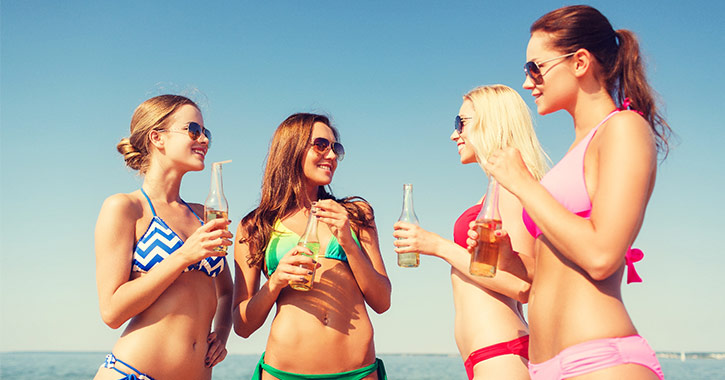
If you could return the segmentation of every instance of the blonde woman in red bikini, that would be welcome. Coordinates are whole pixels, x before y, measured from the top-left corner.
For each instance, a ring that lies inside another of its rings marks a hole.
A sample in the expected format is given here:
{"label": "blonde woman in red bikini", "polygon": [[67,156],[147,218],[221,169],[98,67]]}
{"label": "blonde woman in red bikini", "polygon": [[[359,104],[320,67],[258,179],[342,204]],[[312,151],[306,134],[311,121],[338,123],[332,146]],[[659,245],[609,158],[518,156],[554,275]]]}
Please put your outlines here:
{"label": "blonde woman in red bikini", "polygon": [[[451,277],[455,310],[455,337],[469,379],[528,379],[527,367],[528,357],[528,327],[523,316],[521,304],[527,302],[530,285],[529,277],[522,261],[528,261],[533,268],[533,238],[527,232],[521,220],[522,205],[513,195],[502,189],[499,204],[503,225],[510,237],[510,251],[500,256],[499,269],[493,279],[469,274],[470,254],[465,250],[468,227],[480,211],[482,200],[465,211],[456,222],[454,228],[454,242],[410,223],[399,222],[395,224],[396,253],[413,252],[439,257],[451,264]],[[464,96],[451,138],[457,145],[462,164],[484,162],[492,152],[507,146],[513,146],[522,152],[527,167],[537,179],[542,177],[546,170],[545,157],[534,132],[529,109],[516,91],[502,84],[475,88]]]}
{"label": "blonde woman in red bikini", "polygon": [[517,150],[512,147],[495,152],[484,166],[500,184],[517,197],[525,207],[524,222],[535,239],[536,269],[529,299],[529,319],[531,332],[529,369],[532,379],[662,379],[663,375],[653,350],[637,331],[622,301],[621,284],[626,267],[628,282],[641,281],[634,270],[633,262],[642,258],[642,252],[631,247],[642,225],[647,204],[654,188],[658,151],[666,153],[669,127],[656,108],[641,65],[638,44],[634,35],[626,30],[614,30],[607,19],[595,9],[588,6],[569,6],[547,13],[533,24],[527,49],[526,78],[523,86],[535,97],[538,113],[544,115],[563,109],[572,116],[574,123],[574,138],[569,152],[540,182],[529,173]]}

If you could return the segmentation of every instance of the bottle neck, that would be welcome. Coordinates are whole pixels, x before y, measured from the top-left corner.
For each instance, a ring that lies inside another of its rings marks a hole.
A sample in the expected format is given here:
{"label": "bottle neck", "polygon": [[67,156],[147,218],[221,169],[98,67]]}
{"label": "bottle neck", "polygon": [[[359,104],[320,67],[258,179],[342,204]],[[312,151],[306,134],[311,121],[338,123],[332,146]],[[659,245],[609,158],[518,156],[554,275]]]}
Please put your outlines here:
{"label": "bottle neck", "polygon": [[480,212],[477,219],[488,220],[501,220],[498,203],[499,199],[499,186],[497,182],[493,177],[489,177],[489,182],[487,192]]}
{"label": "bottle neck", "polygon": [[404,188],[403,201],[403,213],[410,212],[414,211],[413,203],[413,199],[412,186],[407,186],[407,184]]}
{"label": "bottle neck", "polygon": [[317,234],[317,230],[318,222],[314,212],[314,204],[310,210],[310,212],[305,230],[301,237],[299,241],[308,243],[309,242],[318,242]]}

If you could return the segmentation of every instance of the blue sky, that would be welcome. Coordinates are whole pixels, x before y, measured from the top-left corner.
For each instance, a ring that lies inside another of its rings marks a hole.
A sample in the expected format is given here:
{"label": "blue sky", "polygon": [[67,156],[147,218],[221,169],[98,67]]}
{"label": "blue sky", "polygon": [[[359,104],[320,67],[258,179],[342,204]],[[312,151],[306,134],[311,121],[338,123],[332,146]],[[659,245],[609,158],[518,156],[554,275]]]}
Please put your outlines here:
{"label": "blue sky", "polygon": [[[516,88],[531,107],[531,95],[521,88],[529,26],[539,15],[569,3],[556,1],[513,1],[405,2],[373,1],[181,2],[2,1],[1,6],[0,121],[0,351],[39,350],[109,351],[121,332],[104,326],[99,315],[95,285],[93,231],[102,200],[113,193],[134,191],[142,179],[125,167],[114,145],[127,134],[133,109],[146,98],[169,92],[189,95],[201,104],[206,124],[216,136],[207,161],[234,160],[224,167],[225,191],[235,223],[256,205],[268,143],[274,129],[289,114],[302,111],[330,114],[348,152],[332,184],[336,196],[361,195],[373,204],[380,233],[381,248],[393,286],[393,305],[384,315],[371,314],[376,333],[376,349],[383,353],[457,353],[453,338],[453,312],[448,265],[426,256],[417,270],[396,267],[391,228],[401,212],[403,183],[413,183],[416,214],[424,227],[450,239],[455,218],[485,192],[486,179],[477,165],[460,166],[454,144],[448,140],[463,93],[478,85],[500,83]],[[724,185],[722,145],[725,140],[721,92],[725,88],[722,20],[725,8],[722,2],[591,1],[618,28],[632,29],[639,36],[653,87],[660,93],[668,120],[680,139],[661,168],[642,231],[634,245],[644,250],[646,259],[637,265],[645,283],[624,286],[624,300],[637,327],[656,350],[725,351],[725,304],[723,300],[725,253],[721,239]],[[556,162],[574,139],[571,119],[561,112],[544,117],[534,115],[542,145]],[[210,165],[202,172],[187,175],[181,192],[186,201],[203,202],[209,189]],[[229,348],[232,353],[261,353],[268,333],[268,323],[250,338],[230,337]]]}

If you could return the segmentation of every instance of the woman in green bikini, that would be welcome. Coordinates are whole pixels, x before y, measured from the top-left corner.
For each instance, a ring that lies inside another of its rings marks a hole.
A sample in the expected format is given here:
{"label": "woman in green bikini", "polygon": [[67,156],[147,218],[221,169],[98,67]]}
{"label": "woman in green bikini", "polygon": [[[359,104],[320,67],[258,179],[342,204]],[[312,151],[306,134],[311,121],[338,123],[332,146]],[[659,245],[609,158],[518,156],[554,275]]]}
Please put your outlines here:
{"label": "woman in green bikini", "polygon": [[[292,115],[279,125],[273,136],[264,173],[259,206],[243,218],[237,230],[239,239],[236,243],[234,253],[236,268],[233,317],[235,333],[247,338],[263,324],[276,303],[276,311],[265,351],[258,364],[253,379],[386,379],[382,361],[376,359],[373,338],[373,328],[366,309],[366,303],[378,314],[390,308],[391,285],[381,256],[372,208],[367,202],[356,196],[337,200],[325,187],[329,185],[339,162],[344,157],[344,149],[338,141],[338,133],[325,116],[301,113]],[[296,245],[305,228],[312,206],[315,201],[314,214],[318,221],[318,235],[321,245],[317,262],[302,254],[310,251]],[[301,281],[311,266],[317,266],[312,289],[308,291],[293,290],[288,284]],[[265,275],[267,281],[260,286],[261,273]]]}

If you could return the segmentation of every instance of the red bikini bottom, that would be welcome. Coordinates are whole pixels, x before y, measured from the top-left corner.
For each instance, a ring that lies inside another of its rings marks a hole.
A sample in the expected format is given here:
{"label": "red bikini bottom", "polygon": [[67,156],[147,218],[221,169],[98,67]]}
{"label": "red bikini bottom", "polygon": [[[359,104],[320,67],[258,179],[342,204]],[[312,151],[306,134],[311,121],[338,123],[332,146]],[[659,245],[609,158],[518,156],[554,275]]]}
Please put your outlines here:
{"label": "red bikini bottom", "polygon": [[529,336],[527,335],[509,341],[496,344],[477,350],[470,354],[469,357],[465,360],[464,364],[469,380],[473,379],[474,375],[473,368],[476,364],[482,361],[498,356],[511,354],[520,356],[528,360],[528,356]]}

